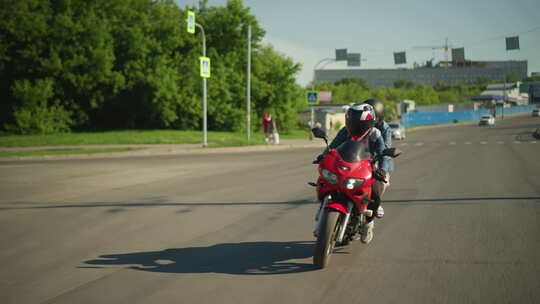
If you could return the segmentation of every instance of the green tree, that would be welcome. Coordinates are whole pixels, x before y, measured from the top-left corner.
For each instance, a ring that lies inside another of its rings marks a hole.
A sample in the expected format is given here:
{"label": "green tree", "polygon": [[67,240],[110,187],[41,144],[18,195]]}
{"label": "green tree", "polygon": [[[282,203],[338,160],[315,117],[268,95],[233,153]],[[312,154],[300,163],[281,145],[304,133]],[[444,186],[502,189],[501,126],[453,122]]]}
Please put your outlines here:
{"label": "green tree", "polygon": [[407,79],[399,79],[394,82],[394,87],[397,88],[401,88],[410,89],[415,87],[416,86],[414,82]]}
{"label": "green tree", "polygon": [[[0,0],[0,87],[2,96],[0,126],[21,132],[53,132],[72,128],[90,130],[109,128],[164,128],[199,129],[201,124],[201,80],[198,69],[198,61],[202,51],[201,35],[198,31],[194,36],[185,31],[185,10],[180,8],[171,0]],[[225,7],[209,7],[203,0],[197,13],[197,20],[206,30],[208,55],[212,60],[212,77],[208,81],[208,112],[209,130],[238,130],[244,127],[245,101],[246,36],[248,25],[252,27],[252,43],[254,51],[253,102],[256,113],[272,108],[285,131],[295,125],[296,113],[303,105],[302,92],[294,80],[300,65],[269,48],[261,45],[264,32],[254,15],[238,0],[228,0]],[[44,124],[31,122],[32,117],[40,119]]]}
{"label": "green tree", "polygon": [[286,132],[296,127],[297,112],[304,107],[304,91],[295,82],[295,76],[299,71],[301,67],[299,64],[295,64],[290,58],[285,58],[280,55],[270,46],[262,46],[254,55],[252,93],[255,104],[255,113],[261,117],[263,113],[268,112],[273,113],[276,118],[278,129],[282,130]]}
{"label": "green tree", "polygon": [[508,72],[510,73],[507,73],[505,78],[507,83],[508,82],[514,83],[518,81],[519,81],[519,77],[518,77],[517,73],[513,72]]}

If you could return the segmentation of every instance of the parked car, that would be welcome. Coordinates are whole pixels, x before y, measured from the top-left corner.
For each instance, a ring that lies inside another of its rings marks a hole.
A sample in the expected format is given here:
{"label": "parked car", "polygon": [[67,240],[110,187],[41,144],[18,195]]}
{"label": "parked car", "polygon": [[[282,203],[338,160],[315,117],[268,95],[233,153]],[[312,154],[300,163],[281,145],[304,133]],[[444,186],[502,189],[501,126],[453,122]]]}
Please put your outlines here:
{"label": "parked car", "polygon": [[491,115],[483,115],[480,120],[479,122],[479,126],[493,126],[495,123],[495,118]]}
{"label": "parked car", "polygon": [[540,117],[540,109],[533,109],[532,114],[533,117]]}
{"label": "parked car", "polygon": [[401,124],[397,123],[389,123],[389,126],[391,130],[392,134],[392,138],[401,140],[406,138],[406,134],[405,129]]}

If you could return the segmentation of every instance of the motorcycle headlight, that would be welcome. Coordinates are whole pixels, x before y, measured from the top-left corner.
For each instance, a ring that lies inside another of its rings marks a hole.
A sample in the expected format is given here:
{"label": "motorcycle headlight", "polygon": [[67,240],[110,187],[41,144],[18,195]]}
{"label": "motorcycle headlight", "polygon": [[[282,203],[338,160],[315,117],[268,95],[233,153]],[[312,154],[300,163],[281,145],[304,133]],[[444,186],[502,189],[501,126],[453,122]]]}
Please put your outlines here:
{"label": "motorcycle headlight", "polygon": [[345,181],[343,185],[345,188],[351,190],[360,187],[364,183],[364,179],[350,178],[346,180]]}
{"label": "motorcycle headlight", "polygon": [[326,169],[323,169],[322,172],[322,174],[325,180],[332,184],[336,184],[338,183],[338,179],[337,175]]}

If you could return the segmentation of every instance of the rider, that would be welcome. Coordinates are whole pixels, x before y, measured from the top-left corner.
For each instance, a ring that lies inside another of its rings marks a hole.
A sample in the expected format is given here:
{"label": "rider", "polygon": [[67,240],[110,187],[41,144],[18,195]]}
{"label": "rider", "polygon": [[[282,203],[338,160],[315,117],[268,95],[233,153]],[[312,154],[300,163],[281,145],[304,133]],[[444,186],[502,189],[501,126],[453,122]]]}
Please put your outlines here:
{"label": "rider", "polygon": [[[380,131],[386,148],[391,148],[392,144],[392,132],[388,124],[384,120],[384,104],[380,101],[376,99],[368,99],[363,102],[372,105],[375,111],[376,118],[375,127]],[[387,156],[383,156],[386,160],[388,165],[385,169],[386,173],[386,178],[385,176],[386,183],[379,183],[380,189],[378,189],[378,193],[380,193],[381,199],[386,189],[386,188],[390,186],[390,173],[393,172],[394,167],[393,158]],[[381,205],[377,213],[377,217],[382,217],[384,214],[384,210]]]}
{"label": "rider", "polygon": [[[377,118],[375,110],[369,99],[364,102],[355,104],[348,109],[345,116],[346,126],[340,130],[328,148],[320,155],[319,155],[314,163],[320,162],[324,156],[328,154],[330,149],[335,149],[349,138],[359,141],[364,140],[368,140],[369,148],[372,153],[372,157],[376,157],[381,154],[387,147],[381,132],[376,126]],[[373,202],[367,208],[378,211],[374,214],[378,217],[383,217],[384,211],[380,206],[382,193],[384,190],[384,182],[388,176],[387,172],[391,171],[391,157],[383,157],[379,164],[379,167],[372,173],[376,181],[373,186]],[[374,217],[368,217],[366,226],[362,227],[361,239],[363,243],[368,243],[373,239]]]}

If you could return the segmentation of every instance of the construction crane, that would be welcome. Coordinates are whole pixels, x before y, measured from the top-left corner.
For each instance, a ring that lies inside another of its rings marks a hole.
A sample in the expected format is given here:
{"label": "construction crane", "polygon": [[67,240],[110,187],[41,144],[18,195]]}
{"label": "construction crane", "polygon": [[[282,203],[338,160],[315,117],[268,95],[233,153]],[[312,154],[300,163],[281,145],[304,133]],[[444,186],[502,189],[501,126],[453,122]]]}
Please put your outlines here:
{"label": "construction crane", "polygon": [[416,46],[412,48],[418,50],[424,49],[428,49],[435,50],[441,49],[444,51],[445,61],[443,66],[447,68],[449,63],[448,56],[451,45],[448,44],[448,38],[446,38],[445,41],[444,45],[440,46]]}

